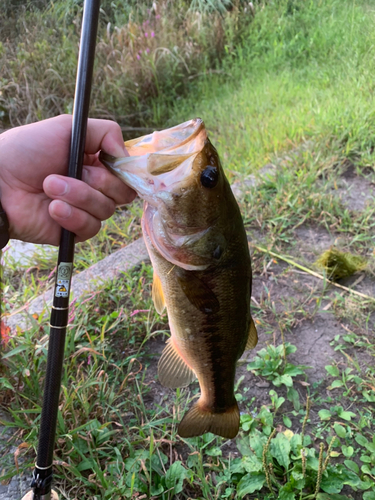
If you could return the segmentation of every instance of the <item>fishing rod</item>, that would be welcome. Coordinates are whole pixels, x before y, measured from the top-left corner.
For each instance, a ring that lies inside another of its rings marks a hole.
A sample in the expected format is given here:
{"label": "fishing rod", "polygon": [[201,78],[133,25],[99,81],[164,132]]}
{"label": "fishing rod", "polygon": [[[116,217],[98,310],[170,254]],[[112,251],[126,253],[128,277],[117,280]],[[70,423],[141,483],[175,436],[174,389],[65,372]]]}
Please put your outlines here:
{"label": "fishing rod", "polygon": [[[53,467],[53,456],[56,432],[59,399],[64,356],[65,341],[69,310],[69,295],[73,265],[75,234],[62,228],[55,281],[53,302],[50,319],[50,331],[43,404],[42,409],[37,457],[31,485],[32,490],[25,495],[22,500],[58,500],[58,494],[52,489]],[[100,0],[85,0],[84,4],[74,103],[68,173],[69,177],[81,179],[85,145],[95,50],[100,4]]]}

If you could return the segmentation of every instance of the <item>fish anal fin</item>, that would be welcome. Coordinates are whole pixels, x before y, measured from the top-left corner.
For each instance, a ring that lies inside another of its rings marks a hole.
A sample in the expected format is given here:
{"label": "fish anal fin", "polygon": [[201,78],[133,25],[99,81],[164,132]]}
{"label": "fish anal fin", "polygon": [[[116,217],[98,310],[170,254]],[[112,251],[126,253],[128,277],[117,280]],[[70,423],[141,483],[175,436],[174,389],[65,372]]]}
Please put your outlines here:
{"label": "fish anal fin", "polygon": [[228,439],[233,439],[238,433],[240,421],[240,416],[237,403],[223,412],[217,413],[201,407],[199,401],[198,401],[185,415],[178,427],[178,434],[184,438],[199,436],[205,433],[210,432]]}
{"label": "fish anal fin", "polygon": [[162,385],[171,388],[185,387],[197,378],[194,372],[186,363],[180,355],[176,348],[172,338],[170,338],[167,342],[158,364],[158,371],[159,379]]}
{"label": "fish anal fin", "polygon": [[156,311],[160,314],[162,313],[164,309],[166,304],[165,303],[164,293],[163,293],[161,281],[159,277],[154,270],[153,278],[152,293],[152,297],[155,307]]}
{"label": "fish anal fin", "polygon": [[200,279],[195,275],[193,271],[187,271],[182,269],[178,269],[177,278],[182,290],[189,301],[193,305],[202,312],[209,314],[218,312],[220,308],[220,304],[214,292]]}
{"label": "fish anal fin", "polygon": [[253,320],[251,317],[250,327],[249,329],[247,342],[245,348],[245,350],[249,350],[255,348],[258,342],[258,336],[256,328]]}

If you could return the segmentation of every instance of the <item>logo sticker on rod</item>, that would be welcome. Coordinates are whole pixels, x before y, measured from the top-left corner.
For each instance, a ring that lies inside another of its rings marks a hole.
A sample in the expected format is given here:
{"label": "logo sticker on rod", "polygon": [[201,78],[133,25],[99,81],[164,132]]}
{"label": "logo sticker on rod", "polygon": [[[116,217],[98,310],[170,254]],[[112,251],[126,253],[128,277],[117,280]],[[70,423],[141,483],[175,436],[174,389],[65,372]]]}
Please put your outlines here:
{"label": "logo sticker on rod", "polygon": [[63,297],[68,298],[69,294],[70,285],[73,263],[61,262],[58,267],[57,279],[56,286],[55,297]]}

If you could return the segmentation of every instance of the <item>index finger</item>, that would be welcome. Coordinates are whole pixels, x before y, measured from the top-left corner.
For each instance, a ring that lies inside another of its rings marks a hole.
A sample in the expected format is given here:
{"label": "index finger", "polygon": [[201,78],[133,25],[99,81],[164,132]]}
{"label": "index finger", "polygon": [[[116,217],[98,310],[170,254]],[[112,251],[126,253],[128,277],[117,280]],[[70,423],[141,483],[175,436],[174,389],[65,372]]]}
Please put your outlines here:
{"label": "index finger", "polygon": [[86,154],[94,154],[101,150],[103,150],[109,154],[118,157],[130,156],[129,155],[125,147],[120,126],[115,122],[109,120],[97,119],[89,119],[87,129],[85,151]]}

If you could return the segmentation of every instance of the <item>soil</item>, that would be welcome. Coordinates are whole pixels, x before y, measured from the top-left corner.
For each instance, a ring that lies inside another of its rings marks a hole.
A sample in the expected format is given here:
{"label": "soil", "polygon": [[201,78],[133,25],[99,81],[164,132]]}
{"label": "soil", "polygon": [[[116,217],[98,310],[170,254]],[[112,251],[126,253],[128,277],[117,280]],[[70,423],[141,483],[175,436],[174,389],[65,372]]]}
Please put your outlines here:
{"label": "soil", "polygon": [[363,175],[358,175],[355,167],[351,162],[347,162],[346,168],[340,177],[337,183],[336,188],[333,192],[340,197],[344,205],[345,205],[352,211],[359,211],[364,210],[367,204],[375,203],[375,175],[373,171],[369,169],[365,169],[360,173]]}

